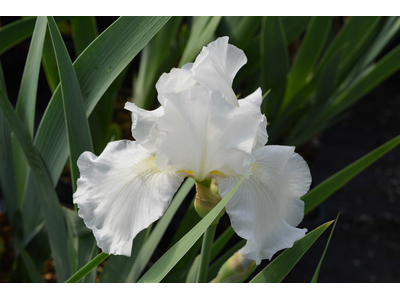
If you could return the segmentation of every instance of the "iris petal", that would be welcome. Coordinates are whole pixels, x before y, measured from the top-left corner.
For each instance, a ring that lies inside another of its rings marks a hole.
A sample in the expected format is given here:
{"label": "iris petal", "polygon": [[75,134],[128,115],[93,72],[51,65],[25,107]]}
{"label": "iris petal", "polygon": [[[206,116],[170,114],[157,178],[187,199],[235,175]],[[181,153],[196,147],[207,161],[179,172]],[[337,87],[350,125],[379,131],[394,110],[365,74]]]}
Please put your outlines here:
{"label": "iris petal", "polygon": [[220,91],[226,96],[228,101],[234,105],[238,105],[237,99],[232,89],[233,80],[238,70],[248,61],[243,51],[232,45],[228,44],[229,37],[222,37],[211,43],[207,47],[203,47],[203,49],[196,59],[191,69],[194,74],[193,79],[199,82],[214,91]]}
{"label": "iris petal", "polygon": [[[255,260],[258,265],[262,259],[270,259],[277,251],[291,247],[293,243],[305,235],[306,229],[295,228],[302,220],[304,213],[304,202],[299,199],[308,191],[311,181],[310,171],[304,160],[298,154],[293,153],[294,147],[276,146],[266,146],[256,151],[255,156],[257,161],[253,166],[253,174],[243,182],[226,206],[226,211],[231,219],[232,227],[238,235],[247,240],[243,253],[244,258]],[[231,176],[215,175],[221,196],[224,197],[240,179],[240,176]]]}
{"label": "iris petal", "polygon": [[197,86],[179,93],[166,94],[168,101],[164,108],[166,113],[160,118],[159,127],[163,129],[166,134],[158,139],[157,146],[157,153],[155,161],[159,169],[172,171],[189,170],[194,172],[197,180],[201,181],[212,171],[219,171],[226,174],[245,174],[251,164],[255,161],[251,153],[260,120],[259,108],[255,107],[243,108],[230,104],[220,92],[213,92],[203,86]]}
{"label": "iris petal", "polygon": [[163,107],[160,107],[152,111],[145,110],[138,107],[133,103],[127,102],[124,108],[132,112],[132,125],[131,127],[132,135],[135,139],[141,146],[145,148],[151,153],[155,154],[156,150],[156,141],[159,136],[159,132],[157,128],[157,124],[159,119],[164,113]]}
{"label": "iris petal", "polygon": [[77,183],[77,190],[73,198],[79,209],[78,213],[88,228],[92,229],[98,245],[105,253],[131,256],[132,241],[139,232],[161,217],[186,175],[185,173],[161,172],[156,168],[153,156],[136,142],[123,140],[109,143],[99,158],[90,152],[84,152],[78,160],[78,165],[81,175]]}

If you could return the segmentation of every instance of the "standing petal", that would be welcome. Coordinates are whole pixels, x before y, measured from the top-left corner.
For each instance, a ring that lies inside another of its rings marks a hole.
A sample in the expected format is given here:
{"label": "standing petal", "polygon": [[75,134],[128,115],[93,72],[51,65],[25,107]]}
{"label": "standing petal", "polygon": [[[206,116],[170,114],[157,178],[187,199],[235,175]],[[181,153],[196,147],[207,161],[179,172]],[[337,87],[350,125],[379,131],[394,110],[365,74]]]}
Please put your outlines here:
{"label": "standing petal", "polygon": [[228,174],[244,174],[248,169],[249,165],[255,161],[251,153],[252,148],[260,120],[256,117],[260,114],[256,107],[243,109],[227,102],[225,97],[220,92],[213,92],[201,85],[179,93],[166,94],[168,101],[164,108],[166,113],[160,118],[159,125],[167,134],[159,138],[157,144],[157,154],[155,160],[157,167],[161,170],[168,170],[172,171],[185,170],[193,171],[197,180],[202,181],[209,172],[216,170]]}
{"label": "standing petal", "polygon": [[[304,236],[307,230],[295,228],[302,220],[304,213],[304,202],[299,199],[308,191],[311,181],[311,177],[309,169],[305,161],[298,154],[293,153],[294,147],[276,146],[266,146],[255,152],[256,162],[253,166],[253,174],[243,182],[226,206],[226,210],[231,220],[232,226],[236,233],[247,241],[243,251],[243,256],[248,259],[255,260],[258,265],[262,259],[271,259],[276,252],[282,249],[292,247],[293,243]],[[241,178],[240,176],[214,176],[217,181],[221,197],[225,196]]]}
{"label": "standing petal", "polygon": [[[186,69],[180,69],[174,68],[168,73],[163,73],[156,84],[156,88],[158,93],[158,99],[161,104],[164,105],[164,101],[162,97],[164,94],[174,92],[180,92],[184,90],[188,89],[197,82],[193,79],[193,74],[190,70]],[[189,68],[191,64],[188,64],[183,67]]]}
{"label": "standing petal", "polygon": [[161,172],[155,167],[154,156],[150,154],[136,142],[123,140],[109,143],[99,158],[90,152],[84,152],[78,160],[78,165],[81,175],[77,183],[77,190],[73,197],[79,209],[78,213],[88,228],[92,229],[98,245],[105,253],[130,256],[132,245],[132,241],[139,232],[161,217],[186,175],[183,173]]}
{"label": "standing petal", "polygon": [[259,116],[260,122],[259,127],[257,132],[257,136],[254,142],[253,148],[253,152],[257,151],[260,148],[264,146],[268,141],[268,136],[266,128],[267,124],[267,120],[265,116],[261,114],[261,110],[260,108],[262,101],[262,95],[261,88],[258,88],[257,90],[250,95],[243,99],[238,100],[239,106],[244,108],[248,107],[249,108],[255,107],[258,108],[259,112]]}
{"label": "standing petal", "polygon": [[211,43],[207,47],[203,47],[201,52],[196,59],[191,69],[194,74],[193,79],[198,81],[212,90],[221,92],[226,96],[228,101],[234,105],[238,105],[237,99],[232,89],[233,80],[238,70],[248,61],[243,51],[232,45],[228,44],[229,37],[222,37]]}
{"label": "standing petal", "polygon": [[163,107],[160,107],[152,111],[148,111],[138,107],[133,103],[127,101],[124,108],[132,112],[132,124],[131,129],[132,135],[139,144],[151,153],[155,155],[156,149],[156,142],[160,134],[157,128],[157,124],[159,119],[164,113]]}

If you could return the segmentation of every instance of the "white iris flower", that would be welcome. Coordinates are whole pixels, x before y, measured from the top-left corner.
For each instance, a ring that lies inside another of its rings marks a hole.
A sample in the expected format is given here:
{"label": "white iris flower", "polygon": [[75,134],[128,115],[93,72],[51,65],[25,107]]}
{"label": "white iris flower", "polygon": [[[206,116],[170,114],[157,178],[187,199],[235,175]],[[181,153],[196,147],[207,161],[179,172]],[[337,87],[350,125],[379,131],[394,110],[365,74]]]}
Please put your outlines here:
{"label": "white iris flower", "polygon": [[80,174],[74,199],[79,208],[79,215],[93,232],[99,246],[105,253],[130,256],[134,237],[141,231],[162,216],[185,177],[190,176],[200,182],[207,178],[215,178],[221,197],[225,196],[251,167],[250,173],[227,204],[226,209],[235,232],[248,241],[243,250],[243,256],[259,264],[262,259],[269,259],[278,251],[292,246],[294,242],[305,235],[306,229],[296,228],[304,215],[304,204],[299,198],[308,191],[311,181],[310,171],[305,161],[289,146],[263,146],[267,143],[266,118],[260,112],[262,97],[260,88],[244,99],[238,101],[231,87],[235,74],[248,61],[243,51],[228,43],[228,37],[221,37],[202,49],[195,62],[163,74],[156,85],[160,107],[152,111],[146,111],[129,102],[125,106],[132,114],[132,134],[136,141],[123,141],[110,142],[99,157],[85,151],[78,160]]}

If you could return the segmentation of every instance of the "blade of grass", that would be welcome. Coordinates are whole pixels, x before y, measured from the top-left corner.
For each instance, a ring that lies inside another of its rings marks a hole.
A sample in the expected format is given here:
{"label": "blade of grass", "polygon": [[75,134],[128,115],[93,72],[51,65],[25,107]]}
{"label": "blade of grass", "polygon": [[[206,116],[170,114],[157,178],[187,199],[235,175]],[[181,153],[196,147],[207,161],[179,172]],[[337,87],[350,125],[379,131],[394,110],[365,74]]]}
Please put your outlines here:
{"label": "blade of grass", "polygon": [[335,221],[330,234],[325,248],[318,265],[313,277],[311,281],[311,283],[317,283],[318,278],[320,269],[322,264],[322,262],[326,253],[328,247],[332,236],[336,225],[339,217],[339,215],[338,215]]}
{"label": "blade of grass", "polygon": [[262,271],[255,276],[249,283],[280,283],[297,263],[305,253],[319,237],[331,224],[333,220],[322,225],[309,233],[301,239],[294,243],[293,247],[286,250],[265,267]]}
{"label": "blade of grass", "polygon": [[247,172],[235,186],[201,221],[187,234],[160,258],[141,278],[138,282],[160,282],[173,267],[193,245],[198,240],[219,214],[243,181],[250,169]]}
{"label": "blade of grass", "polygon": [[305,214],[309,212],[327,198],[339,189],[345,184],[378,159],[400,144],[400,135],[399,135],[364,156],[340,171],[336,173],[314,188],[301,198],[305,203]]}
{"label": "blade of grass", "polygon": [[0,90],[0,108],[3,116],[7,121],[9,125],[19,142],[29,163],[33,176],[36,191],[40,200],[43,201],[42,209],[46,221],[50,244],[55,263],[55,267],[58,280],[62,281],[66,279],[70,276],[70,261],[67,249],[67,236],[63,214],[48,171],[45,164],[36,148],[31,142],[29,133],[20,122],[11,104],[8,100],[3,90]]}
{"label": "blade of grass", "polygon": [[67,134],[69,149],[70,165],[72,181],[73,191],[76,191],[76,183],[79,176],[79,170],[77,165],[77,161],[80,155],[85,151],[89,151],[93,152],[93,148],[87,119],[84,107],[82,95],[72,62],[53,17],[48,17],[49,28],[56,56],[61,84],[61,88]]}

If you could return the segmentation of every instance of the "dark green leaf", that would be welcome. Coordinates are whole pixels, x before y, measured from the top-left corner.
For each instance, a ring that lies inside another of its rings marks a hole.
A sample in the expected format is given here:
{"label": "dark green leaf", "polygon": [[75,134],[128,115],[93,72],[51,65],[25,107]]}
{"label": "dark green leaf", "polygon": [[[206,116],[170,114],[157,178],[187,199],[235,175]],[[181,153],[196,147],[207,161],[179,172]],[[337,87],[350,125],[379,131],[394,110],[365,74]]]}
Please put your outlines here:
{"label": "dark green leaf", "polygon": [[305,36],[302,42],[289,75],[285,94],[284,105],[298,92],[307,80],[313,69],[320,55],[331,25],[331,17],[313,17],[310,22]]}
{"label": "dark green leaf", "polygon": [[306,28],[311,18],[312,17],[306,16],[290,16],[286,17],[283,17],[283,25],[287,43],[290,43],[302,33]]}
{"label": "dark green leaf", "polygon": [[67,236],[63,214],[48,171],[45,164],[36,148],[32,143],[28,132],[21,123],[19,119],[7,98],[3,90],[0,90],[0,107],[3,117],[7,120],[8,124],[18,140],[25,155],[29,163],[32,172],[35,188],[39,198],[43,203],[42,207],[47,226],[50,244],[54,258],[57,277],[61,282],[70,276],[70,261],[68,253]]}
{"label": "dark green leaf", "polygon": [[261,54],[260,58],[261,62],[261,76],[262,80],[261,85],[262,90],[265,92],[271,89],[271,91],[264,100],[262,106],[262,112],[268,116],[270,123],[274,119],[280,107],[285,91],[287,72],[288,74],[289,63],[286,39],[281,17],[263,17],[261,31],[260,48]]}
{"label": "dark green leaf", "polygon": [[305,253],[325,230],[328,228],[333,221],[331,221],[322,225],[314,230],[298,241],[294,243],[293,247],[287,249],[270,263],[259,273],[249,282],[252,283],[280,283],[297,263]]}
{"label": "dark green leaf", "polygon": [[52,17],[48,17],[49,28],[56,56],[61,86],[65,120],[66,125],[69,149],[70,163],[73,191],[76,191],[76,183],[79,176],[79,170],[77,165],[77,161],[80,155],[85,151],[93,151],[92,143],[89,129],[80,88],[71,60],[60,33],[54,20]]}
{"label": "dark green leaf", "polygon": [[325,248],[321,258],[318,265],[311,282],[313,283],[317,283],[318,278],[320,269],[322,264],[322,262],[326,253],[328,247],[332,236],[336,225],[339,217],[339,215],[338,215],[335,221],[333,226],[329,237]]}
{"label": "dark green leaf", "polygon": [[309,212],[327,198],[353,178],[370,165],[385,154],[400,144],[400,135],[399,135],[361,158],[335,174],[327,179],[307,193],[302,199],[305,203],[305,214]]}
{"label": "dark green leaf", "polygon": [[89,16],[77,16],[71,20],[72,28],[72,32],[74,41],[75,49],[75,53],[77,57],[81,54],[88,45],[98,36],[98,32],[95,17]]}

